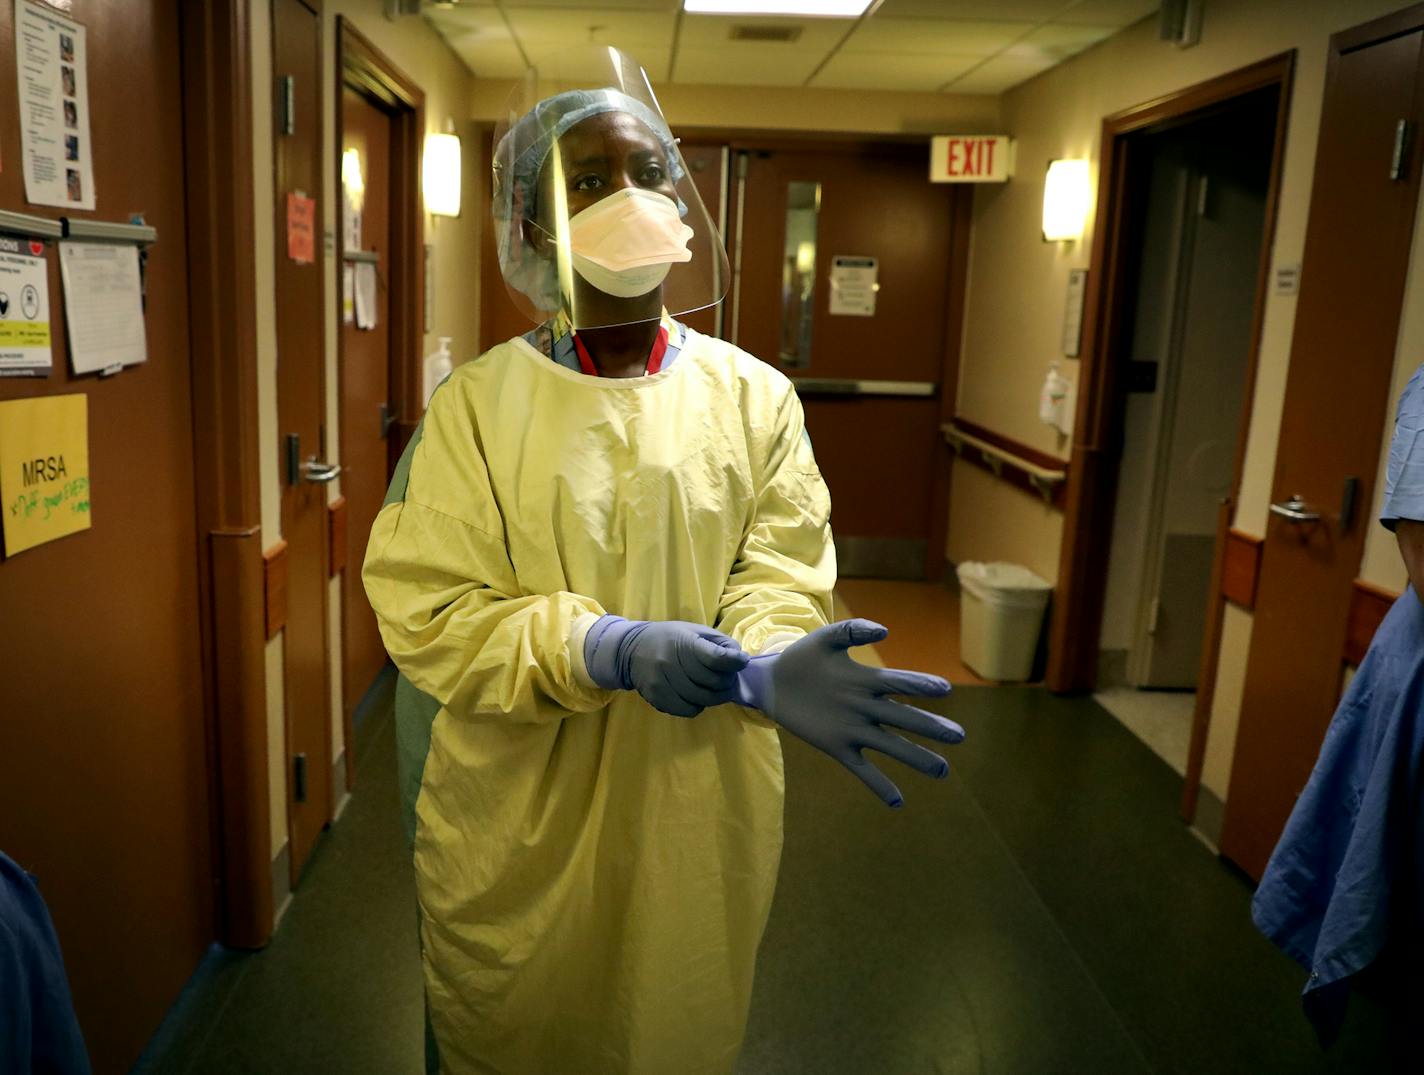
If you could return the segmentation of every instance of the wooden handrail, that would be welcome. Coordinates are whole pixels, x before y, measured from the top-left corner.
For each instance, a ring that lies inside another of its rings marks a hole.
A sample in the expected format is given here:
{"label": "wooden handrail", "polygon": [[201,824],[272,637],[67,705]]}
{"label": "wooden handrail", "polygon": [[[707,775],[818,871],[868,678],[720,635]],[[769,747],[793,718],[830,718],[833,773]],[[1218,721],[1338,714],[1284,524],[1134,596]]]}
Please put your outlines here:
{"label": "wooden handrail", "polygon": [[995,474],[999,474],[1004,465],[1010,466],[1025,474],[1046,502],[1051,504],[1055,488],[1067,480],[1066,464],[1061,468],[1048,468],[965,431],[952,422],[941,424],[942,435],[957,454],[962,454],[966,448],[974,449]]}

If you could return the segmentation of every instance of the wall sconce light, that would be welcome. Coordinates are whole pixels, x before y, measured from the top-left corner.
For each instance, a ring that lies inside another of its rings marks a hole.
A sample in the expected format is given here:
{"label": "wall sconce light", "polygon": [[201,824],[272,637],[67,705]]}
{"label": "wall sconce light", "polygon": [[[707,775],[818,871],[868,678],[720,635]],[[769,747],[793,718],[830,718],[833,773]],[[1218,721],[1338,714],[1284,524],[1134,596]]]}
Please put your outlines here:
{"label": "wall sconce light", "polygon": [[364,194],[364,183],[359,151],[354,148],[347,148],[343,153],[341,165],[341,178],[343,190],[355,212],[359,213],[363,210]]}
{"label": "wall sconce light", "polygon": [[452,133],[428,133],[425,137],[422,168],[423,178],[423,191],[426,211],[435,215],[459,217],[461,208],[461,145],[459,137]]}
{"label": "wall sconce light", "polygon": [[1042,218],[1042,234],[1044,241],[1055,242],[1081,239],[1083,233],[1091,196],[1088,160],[1060,159],[1050,161],[1046,174]]}

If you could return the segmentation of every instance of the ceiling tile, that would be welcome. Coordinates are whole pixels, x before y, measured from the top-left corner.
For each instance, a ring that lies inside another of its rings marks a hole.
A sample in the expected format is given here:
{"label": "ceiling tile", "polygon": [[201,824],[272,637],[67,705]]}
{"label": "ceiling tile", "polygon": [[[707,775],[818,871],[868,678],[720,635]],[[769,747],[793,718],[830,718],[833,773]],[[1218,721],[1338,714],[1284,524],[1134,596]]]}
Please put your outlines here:
{"label": "ceiling tile", "polygon": [[[602,12],[615,10],[666,13],[676,12],[682,5],[680,0],[502,0],[502,6],[512,16],[516,11],[559,9],[578,9]],[[477,3],[493,3],[495,0],[473,0]],[[467,4],[472,0],[459,0],[460,6]]]}
{"label": "ceiling tile", "polygon": [[1117,33],[1119,29],[1114,27],[1049,24],[1037,28],[1005,51],[1004,56],[1018,59],[1042,61],[1047,65],[1058,63]]}
{"label": "ceiling tile", "polygon": [[[808,77],[844,37],[850,25],[844,20],[801,19],[773,17],[732,17],[683,15],[673,80],[680,83],[799,85]],[[729,35],[737,26],[770,27],[795,27],[801,31],[793,42],[733,41]]]}
{"label": "ceiling tile", "polygon": [[1074,0],[885,0],[871,19],[882,17],[895,18],[908,16],[929,17],[948,19],[972,19],[1041,22],[1046,21],[1071,6]]}
{"label": "ceiling tile", "polygon": [[843,51],[836,54],[810,83],[817,88],[882,90],[913,92],[933,92],[981,61],[982,57],[970,56],[912,54],[848,53]]}
{"label": "ceiling tile", "polygon": [[950,83],[944,89],[950,93],[1000,93],[1040,73],[1053,65],[1052,61],[999,56],[984,61],[982,65]]}
{"label": "ceiling tile", "polygon": [[519,8],[505,7],[515,33],[531,60],[555,51],[588,44],[614,45],[645,63],[651,63],[656,56],[665,55],[671,46],[675,17],[672,13]]}
{"label": "ceiling tile", "polygon": [[427,20],[477,77],[485,78],[518,78],[525,69],[524,60],[499,13],[491,6],[462,5],[452,9],[431,8],[424,13]]}
{"label": "ceiling tile", "polygon": [[962,56],[988,56],[1007,46],[1029,30],[1029,24],[1019,22],[906,18],[896,19],[873,17],[859,26],[842,48],[846,52],[901,53],[949,53]]}
{"label": "ceiling tile", "polygon": [[1128,26],[1157,11],[1161,6],[1160,0],[1085,0],[1053,20],[1065,24],[1108,25],[1122,27]]}
{"label": "ceiling tile", "polygon": [[801,86],[814,69],[821,57],[801,57],[791,61],[770,56],[748,47],[728,48],[717,54],[689,53],[684,49],[680,50],[672,80],[678,84],[792,86]]}
{"label": "ceiling tile", "polygon": [[[540,78],[563,84],[568,88],[609,83],[611,69],[599,50],[568,52],[562,49],[532,49],[525,45],[531,63],[539,72]],[[629,49],[626,53],[641,64],[655,88],[667,79],[669,57],[668,48],[659,49],[645,49],[639,52]],[[556,58],[558,63],[549,62]]]}

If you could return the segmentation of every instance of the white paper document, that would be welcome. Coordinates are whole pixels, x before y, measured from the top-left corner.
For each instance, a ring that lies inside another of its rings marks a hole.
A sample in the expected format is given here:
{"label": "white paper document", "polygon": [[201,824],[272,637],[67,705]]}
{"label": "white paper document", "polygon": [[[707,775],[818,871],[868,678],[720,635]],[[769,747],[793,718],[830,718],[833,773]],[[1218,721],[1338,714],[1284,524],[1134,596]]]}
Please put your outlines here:
{"label": "white paper document", "polygon": [[64,241],[60,243],[60,257],[70,352],[74,374],[78,375],[146,361],[146,337],[137,247],[131,244]]}
{"label": "white paper document", "polygon": [[878,286],[878,259],[858,256],[836,256],[832,259],[830,304],[829,311],[831,315],[850,316],[871,316],[875,314]]}
{"label": "white paper document", "polygon": [[95,199],[87,74],[85,27],[31,0],[15,0],[15,42],[23,173],[27,200],[33,204],[94,210]]}
{"label": "white paper document", "polygon": [[350,262],[342,265],[342,318],[343,324],[353,324],[355,307],[355,272],[354,267]]}
{"label": "white paper document", "polygon": [[377,267],[372,261],[355,262],[355,320],[358,329],[371,330],[377,326]]}
{"label": "white paper document", "polygon": [[44,244],[40,241],[0,235],[0,377],[21,376],[48,376],[52,368],[51,330],[47,264]]}

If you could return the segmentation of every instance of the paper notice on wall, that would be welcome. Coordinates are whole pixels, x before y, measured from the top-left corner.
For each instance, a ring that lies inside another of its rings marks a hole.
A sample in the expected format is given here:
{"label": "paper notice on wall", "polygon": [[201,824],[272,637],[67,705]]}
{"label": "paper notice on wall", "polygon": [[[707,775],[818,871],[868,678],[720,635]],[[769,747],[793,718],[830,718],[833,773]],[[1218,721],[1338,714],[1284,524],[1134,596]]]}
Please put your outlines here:
{"label": "paper notice on wall", "polygon": [[30,398],[0,402],[0,520],[7,557],[38,545],[91,527],[87,432],[87,396],[79,394]]}
{"label": "paper notice on wall", "polygon": [[830,305],[829,312],[833,315],[864,316],[874,316],[878,289],[878,258],[847,256],[836,256],[832,258]]}
{"label": "paper notice on wall", "polygon": [[52,342],[48,293],[48,274],[44,243],[0,235],[0,377],[31,376],[48,376],[52,368]]}
{"label": "paper notice on wall", "polygon": [[377,326],[377,267],[374,262],[364,261],[355,263],[355,320],[358,329],[371,330]]}
{"label": "paper notice on wall", "polygon": [[355,298],[355,275],[354,264],[347,263],[342,266],[342,318],[343,324],[354,324]]}
{"label": "paper notice on wall", "polygon": [[60,243],[60,261],[66,312],[66,321],[73,372],[78,375],[141,363],[147,360],[145,324],[137,247],[129,244],[65,241]]}
{"label": "paper notice on wall", "polygon": [[93,210],[95,198],[87,77],[85,28],[33,0],[15,0],[15,41],[23,173],[27,200],[34,204]]}
{"label": "paper notice on wall", "polygon": [[304,264],[314,263],[315,245],[314,239],[315,227],[315,200],[300,192],[292,192],[287,195],[287,245],[288,257],[293,261]]}

